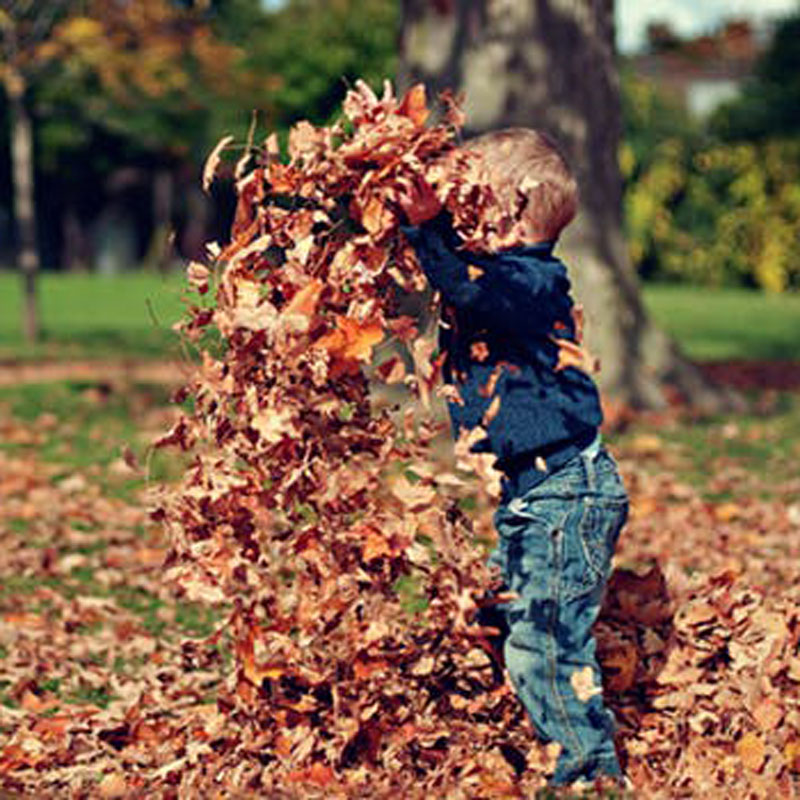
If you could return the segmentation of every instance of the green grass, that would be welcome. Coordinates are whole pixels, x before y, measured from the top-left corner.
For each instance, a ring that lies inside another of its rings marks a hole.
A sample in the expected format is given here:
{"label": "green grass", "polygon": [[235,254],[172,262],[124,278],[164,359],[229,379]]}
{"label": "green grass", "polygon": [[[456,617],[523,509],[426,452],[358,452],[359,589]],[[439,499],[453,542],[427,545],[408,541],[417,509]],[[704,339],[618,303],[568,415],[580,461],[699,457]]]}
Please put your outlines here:
{"label": "green grass", "polygon": [[[789,501],[797,493],[790,480],[797,474],[797,464],[800,457],[800,396],[796,392],[776,395],[769,408],[699,419],[677,419],[658,428],[657,436],[680,458],[670,467],[677,479],[696,488],[705,500],[716,502],[735,501],[744,497],[766,500],[775,499]],[[608,435],[613,447],[623,451],[634,443],[640,433],[651,435],[655,432],[646,420],[640,425],[635,425],[625,433]],[[648,471],[663,472],[663,466],[659,458],[651,460],[633,453],[638,465]]]}
{"label": "green grass", "polygon": [[689,356],[698,360],[748,359],[752,360],[787,359],[797,358],[797,344],[800,340],[800,293],[773,295],[740,289],[712,289],[701,287],[670,285],[647,285],[644,290],[645,302],[655,320],[682,345]]}
{"label": "green grass", "polygon": [[[150,480],[159,481],[174,479],[180,472],[184,463],[174,455],[161,452],[149,453],[148,443],[140,434],[140,420],[148,413],[169,405],[169,390],[161,385],[139,384],[104,391],[91,382],[65,381],[57,383],[27,384],[14,387],[0,387],[0,418],[9,413],[21,425],[37,431],[38,436],[29,442],[0,441],[0,450],[31,450],[43,460],[60,467],[51,478],[57,481],[77,471],[87,471],[110,496],[131,499],[146,483],[144,476],[119,477],[108,473],[106,467],[120,459],[123,447],[128,446],[142,464],[148,463]],[[26,521],[20,520],[14,523],[21,528]]]}
{"label": "green grass", "polygon": [[14,273],[0,271],[0,359],[127,358],[158,358],[177,353],[177,339],[170,327],[182,314],[181,296],[183,281],[181,274],[161,275],[145,271],[110,277],[85,274],[65,275],[44,272],[39,279],[39,311],[42,334],[41,342],[33,346],[24,343],[21,333],[22,292],[20,278]]}

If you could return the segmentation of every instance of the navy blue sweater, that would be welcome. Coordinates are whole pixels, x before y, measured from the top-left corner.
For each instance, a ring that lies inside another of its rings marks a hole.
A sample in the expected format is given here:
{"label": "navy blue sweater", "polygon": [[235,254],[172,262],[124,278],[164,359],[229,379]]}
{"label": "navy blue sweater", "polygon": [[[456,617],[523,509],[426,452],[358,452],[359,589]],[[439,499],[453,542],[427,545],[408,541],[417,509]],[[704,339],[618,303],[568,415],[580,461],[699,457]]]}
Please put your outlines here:
{"label": "navy blue sweater", "polygon": [[552,243],[513,248],[492,254],[475,254],[463,249],[446,213],[423,225],[404,228],[433,287],[441,292],[443,308],[439,346],[446,355],[443,378],[456,389],[448,402],[455,435],[480,425],[488,432],[472,449],[497,455],[497,467],[505,473],[504,494],[506,498],[523,494],[583,449],[595,438],[602,416],[598,392],[593,380],[576,366],[556,370],[559,348],[553,337],[575,342],[576,332],[571,312],[570,284],[564,264],[552,255]]}

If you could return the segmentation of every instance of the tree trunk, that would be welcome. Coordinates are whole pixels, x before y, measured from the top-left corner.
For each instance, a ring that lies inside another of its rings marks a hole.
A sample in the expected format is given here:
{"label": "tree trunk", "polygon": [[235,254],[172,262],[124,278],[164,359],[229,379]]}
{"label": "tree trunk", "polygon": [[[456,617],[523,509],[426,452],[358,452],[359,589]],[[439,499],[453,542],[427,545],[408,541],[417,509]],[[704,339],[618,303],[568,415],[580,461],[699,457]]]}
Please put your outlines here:
{"label": "tree trunk", "polygon": [[153,204],[153,230],[145,261],[148,266],[154,266],[158,271],[163,273],[167,271],[173,254],[172,243],[173,180],[172,171],[162,166],[155,173],[152,192]]}
{"label": "tree trunk", "polygon": [[558,141],[578,176],[582,202],[578,217],[566,231],[559,249],[570,269],[576,296],[586,307],[587,342],[603,363],[600,378],[604,391],[620,401],[639,407],[662,407],[667,401],[670,385],[692,404],[714,410],[724,406],[725,395],[706,381],[700,373],[651,322],[642,303],[637,277],[628,257],[622,231],[622,183],[616,159],[622,123],[616,61],[614,55],[613,0],[404,0],[400,84],[423,81],[433,93],[450,87],[464,92],[468,135],[505,127],[531,127],[546,131]]}
{"label": "tree trunk", "polygon": [[75,207],[71,204],[67,204],[63,210],[62,219],[62,246],[61,265],[63,269],[69,272],[87,272],[89,268],[87,237]]}
{"label": "tree trunk", "polygon": [[11,70],[6,76],[5,85],[9,106],[12,169],[14,198],[14,214],[16,226],[17,262],[23,281],[23,331],[26,342],[35,342],[39,334],[37,298],[37,275],[39,268],[35,210],[34,187],[33,139],[31,119],[24,101],[25,86],[23,78]]}

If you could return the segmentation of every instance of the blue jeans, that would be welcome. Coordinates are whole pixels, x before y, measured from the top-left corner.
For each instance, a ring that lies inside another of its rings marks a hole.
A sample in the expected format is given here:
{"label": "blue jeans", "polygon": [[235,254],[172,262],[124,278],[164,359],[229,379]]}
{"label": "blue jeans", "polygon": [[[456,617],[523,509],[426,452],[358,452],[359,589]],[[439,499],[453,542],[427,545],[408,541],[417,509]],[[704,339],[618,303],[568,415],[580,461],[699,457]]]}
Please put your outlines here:
{"label": "blue jeans", "polygon": [[614,715],[604,706],[592,628],[599,611],[617,538],[628,514],[628,499],[615,463],[598,440],[523,496],[513,498],[499,507],[494,518],[500,540],[488,563],[499,566],[508,589],[518,597],[503,606],[509,630],[504,647],[506,666],[519,697],[527,709],[536,731],[545,742],[558,741],[562,748],[551,783],[559,786],[580,779],[592,779],[601,774],[617,776],[621,773],[613,742]]}

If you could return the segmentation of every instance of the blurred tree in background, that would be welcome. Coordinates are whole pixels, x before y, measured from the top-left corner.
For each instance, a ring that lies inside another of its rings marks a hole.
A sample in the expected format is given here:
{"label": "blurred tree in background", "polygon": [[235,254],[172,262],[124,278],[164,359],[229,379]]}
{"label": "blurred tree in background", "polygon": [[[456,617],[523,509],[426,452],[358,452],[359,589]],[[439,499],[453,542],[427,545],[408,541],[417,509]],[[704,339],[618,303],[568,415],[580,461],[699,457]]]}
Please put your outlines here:
{"label": "blurred tree in background", "polygon": [[[38,240],[38,248],[27,246],[29,265],[40,254],[44,268],[117,270],[142,263],[164,267],[172,254],[166,232],[174,231],[175,256],[197,257],[206,239],[224,236],[232,203],[231,178],[214,186],[216,208],[199,192],[199,173],[205,155],[225,132],[244,142],[253,110],[259,110],[258,134],[286,128],[302,117],[325,123],[336,111],[348,85],[361,76],[374,85],[397,72],[401,0],[293,0],[271,5],[258,0],[138,0],[134,3],[93,0],[1,0],[0,7],[2,46],[0,109],[0,264],[11,256],[8,244],[15,227],[18,244]],[[632,261],[645,278],[785,289],[798,286],[798,138],[800,134],[800,14],[780,24],[752,79],[738,99],[719,110],[709,121],[694,119],[652,84],[630,72],[623,77],[624,139],[620,158],[625,178],[625,218]],[[29,197],[13,227],[13,185]],[[22,158],[11,158],[11,143],[28,142]]]}
{"label": "blurred tree in background", "polygon": [[800,10],[781,22],[776,29],[770,44],[760,61],[754,76],[744,87],[740,97],[720,108],[712,119],[712,130],[725,140],[741,140],[754,141],[777,137],[792,137],[800,135]]}
{"label": "blurred tree in background", "polygon": [[[248,107],[268,98],[264,80],[247,71],[241,49],[221,37],[211,9],[161,0],[141,0],[135,3],[111,3],[100,0],[17,0],[7,3],[0,18],[5,58],[2,71],[9,127],[18,262],[26,277],[26,337],[36,337],[34,277],[39,253],[50,262],[74,262],[87,247],[87,223],[106,215],[106,222],[100,225],[99,248],[111,254],[118,245],[101,241],[126,235],[113,222],[116,194],[150,193],[150,202],[127,203],[128,208],[148,217],[152,252],[161,253],[173,216],[174,180],[188,160],[206,148],[211,130],[230,109]],[[143,228],[124,221],[133,239]],[[37,237],[36,222],[48,235]],[[34,183],[40,185],[34,203]]]}
{"label": "blurred tree in background", "polygon": [[707,122],[693,119],[684,109],[661,94],[655,85],[626,72],[624,83],[626,133],[621,151],[621,165],[626,178],[625,217],[631,255],[643,276],[711,285],[744,285],[775,291],[800,287],[800,35],[800,14],[779,23],[771,43],[761,58],[754,76],[736,99],[722,106]]}
{"label": "blurred tree in background", "polygon": [[2,57],[0,64],[0,81],[6,100],[6,115],[11,167],[6,185],[10,187],[16,225],[17,253],[16,261],[23,278],[25,303],[23,318],[24,335],[28,341],[34,340],[38,333],[38,322],[36,298],[36,275],[39,269],[36,216],[34,195],[33,132],[32,118],[27,97],[31,84],[44,64],[38,57],[38,48],[51,32],[53,26],[67,10],[70,0],[54,0],[46,5],[17,0],[0,9],[0,41]]}
{"label": "blurred tree in background", "polygon": [[282,129],[303,118],[319,124],[326,123],[339,108],[347,90],[360,77],[375,87],[395,75],[398,52],[399,4],[396,0],[293,0],[269,15],[258,37],[253,37],[249,49],[252,66],[261,73],[280,76],[272,97],[268,121],[271,127]]}

